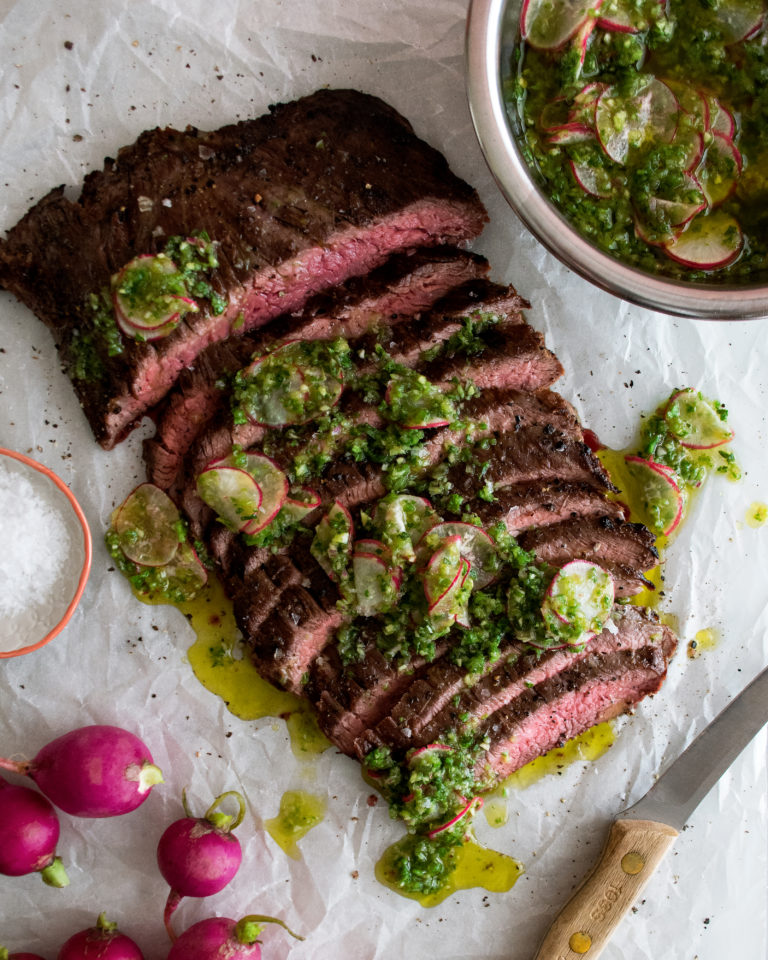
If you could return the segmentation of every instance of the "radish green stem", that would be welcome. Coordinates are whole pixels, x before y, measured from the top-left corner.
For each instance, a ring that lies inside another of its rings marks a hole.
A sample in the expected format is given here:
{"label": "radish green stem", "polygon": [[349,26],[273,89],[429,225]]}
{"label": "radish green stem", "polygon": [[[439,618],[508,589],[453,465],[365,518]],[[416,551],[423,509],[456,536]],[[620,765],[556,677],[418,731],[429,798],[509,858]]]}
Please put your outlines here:
{"label": "radish green stem", "polygon": [[[228,791],[217,796],[204,815],[204,819],[210,822],[214,827],[225,832],[230,832],[238,827],[244,818],[246,810],[246,806],[244,798],[238,791]],[[234,817],[216,811],[216,809],[223,801],[230,797],[234,797],[238,804],[238,815]]]}
{"label": "radish green stem", "polygon": [[176,891],[172,889],[169,893],[164,912],[164,923],[171,942],[175,943],[178,938],[173,929],[171,921],[172,915],[184,897]]}
{"label": "radish green stem", "polygon": [[131,768],[126,769],[126,779],[131,780],[135,780],[138,784],[138,790],[140,794],[147,793],[153,786],[164,782],[162,771],[159,767],[152,763],[144,762],[137,773]]}
{"label": "radish green stem", "polygon": [[105,918],[107,913],[103,912],[98,915],[96,926],[99,930],[108,933],[116,931],[118,926],[116,922],[109,921]]}
{"label": "radish green stem", "polygon": [[275,923],[281,926],[292,936],[298,940],[302,941],[306,938],[295,933],[281,920],[277,918],[265,915],[248,915],[240,920],[236,925],[235,930],[235,936],[240,943],[247,944],[254,943],[261,932],[265,923]]}
{"label": "radish green stem", "polygon": [[61,858],[57,856],[52,860],[50,864],[40,871],[41,876],[43,880],[47,885],[58,888],[62,888],[68,886],[70,882]]}

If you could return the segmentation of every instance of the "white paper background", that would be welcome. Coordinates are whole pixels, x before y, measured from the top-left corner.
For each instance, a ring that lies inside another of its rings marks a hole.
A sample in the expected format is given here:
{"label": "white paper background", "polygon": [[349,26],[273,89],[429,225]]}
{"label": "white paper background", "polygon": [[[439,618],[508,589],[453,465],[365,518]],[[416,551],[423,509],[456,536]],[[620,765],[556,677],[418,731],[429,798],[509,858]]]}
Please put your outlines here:
{"label": "white paper background", "polygon": [[[311,937],[301,946],[272,930],[265,932],[265,958],[377,960],[400,956],[454,960],[528,960],[554,914],[596,857],[609,819],[635,798],[768,659],[768,528],[752,529],[744,522],[750,502],[768,500],[765,409],[768,361],[765,322],[719,325],[672,319],[623,304],[571,275],[526,235],[497,192],[476,145],[465,102],[462,58],[465,4],[459,0],[131,0],[0,0],[0,228],[10,227],[53,184],[72,184],[148,126],[193,124],[206,129],[260,113],[273,101],[298,97],[324,84],[352,86],[383,96],[410,118],[418,133],[446,153],[455,170],[478,187],[493,219],[477,246],[494,264],[494,278],[513,282],[535,304],[529,315],[567,368],[559,390],[575,401],[585,421],[612,447],[626,444],[640,413],[651,409],[675,384],[690,384],[727,402],[738,433],[737,452],[746,474],[740,484],[713,481],[667,558],[668,609],[680,616],[681,647],[663,691],[622,725],[617,744],[595,764],[577,764],[511,798],[509,823],[498,831],[478,823],[479,839],[524,861],[527,873],[506,896],[468,890],[427,911],[376,884],[372,865],[399,832],[382,805],[371,810],[355,764],[329,752],[311,766],[293,761],[283,721],[240,722],[197,683],[184,656],[193,638],[185,620],[171,608],[144,608],[109,566],[100,537],[110,511],[142,476],[139,432],[109,455],[94,444],[43,325],[5,293],[0,296],[0,445],[31,453],[68,481],[87,513],[95,540],[93,570],[82,604],[66,630],[48,648],[0,663],[0,753],[33,755],[47,740],[85,722],[116,722],[144,735],[168,782],[137,812],[116,820],[77,822],[63,815],[61,847],[73,883],[65,890],[50,890],[36,878],[0,878],[0,944],[53,957],[64,940],[104,910],[140,943],[148,960],[168,952],[161,917],[166,888],[154,865],[155,845],[164,826],[179,815],[179,795],[185,784],[197,809],[222,789],[241,789],[251,812],[240,831],[245,863],[232,885],[209,901],[186,901],[177,915],[180,928],[215,912],[236,918],[250,911],[278,914]],[[761,734],[699,808],[645,895],[603,954],[608,959],[763,960],[767,952],[766,738]],[[281,792],[296,786],[329,794],[327,817],[302,843],[303,862],[289,860],[263,832],[262,821],[276,814]],[[685,656],[685,644],[702,628],[715,627],[721,638],[715,649],[692,661]]]}

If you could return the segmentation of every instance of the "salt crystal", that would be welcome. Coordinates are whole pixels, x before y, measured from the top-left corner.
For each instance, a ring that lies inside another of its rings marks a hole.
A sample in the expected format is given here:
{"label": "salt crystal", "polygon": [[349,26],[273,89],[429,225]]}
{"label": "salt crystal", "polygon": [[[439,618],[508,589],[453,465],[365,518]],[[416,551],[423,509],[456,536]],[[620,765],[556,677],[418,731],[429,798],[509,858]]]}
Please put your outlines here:
{"label": "salt crystal", "polygon": [[84,560],[83,548],[77,541],[78,524],[66,497],[45,475],[22,465],[17,461],[4,458],[0,460],[0,650],[6,652],[32,644],[43,638],[62,618],[73,597]]}

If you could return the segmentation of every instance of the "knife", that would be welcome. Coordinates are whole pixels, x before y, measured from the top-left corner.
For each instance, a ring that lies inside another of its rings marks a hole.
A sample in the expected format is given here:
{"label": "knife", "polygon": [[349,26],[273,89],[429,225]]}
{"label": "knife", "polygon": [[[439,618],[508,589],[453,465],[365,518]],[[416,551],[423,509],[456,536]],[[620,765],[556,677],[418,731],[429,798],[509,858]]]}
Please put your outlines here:
{"label": "knife", "polygon": [[596,960],[624,916],[638,897],[691,814],[732,763],[768,720],[768,671],[767,667],[710,723],[658,780],[642,799],[625,811],[613,822],[606,845],[596,866],[555,920],[537,953],[535,960]]}

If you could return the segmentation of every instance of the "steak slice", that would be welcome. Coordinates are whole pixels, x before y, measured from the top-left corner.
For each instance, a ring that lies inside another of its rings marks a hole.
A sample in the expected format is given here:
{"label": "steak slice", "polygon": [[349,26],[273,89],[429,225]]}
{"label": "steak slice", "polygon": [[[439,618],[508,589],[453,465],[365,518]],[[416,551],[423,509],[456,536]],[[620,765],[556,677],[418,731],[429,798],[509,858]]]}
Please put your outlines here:
{"label": "steak slice", "polygon": [[[72,203],[58,187],[37,203],[11,231],[0,247],[0,283],[34,311],[49,326],[72,373],[79,398],[98,441],[108,450],[164,397],[180,373],[210,344],[259,326],[275,316],[300,308],[310,296],[382,265],[390,255],[416,247],[461,242],[477,235],[488,218],[474,190],[451,173],[443,156],[416,137],[409,123],[380,99],[351,90],[321,90],[296,102],[274,106],[268,115],[212,131],[149,130],[86,178],[80,198]],[[202,229],[217,243],[218,266],[210,277],[214,289],[228,304],[218,316],[203,299],[199,313],[187,313],[177,328],[164,339],[141,343],[121,335],[111,351],[95,320],[87,298],[109,288],[110,278],[135,256],[159,252],[170,235],[188,236]],[[82,345],[86,337],[93,355],[86,375],[76,360],[75,341]]]}
{"label": "steak slice", "polygon": [[515,537],[528,530],[547,527],[569,519],[592,517],[608,517],[619,520],[624,517],[624,508],[617,502],[608,499],[603,492],[584,482],[547,481],[523,483],[496,489],[494,502],[489,503],[478,499],[473,504],[473,509],[486,528],[502,521],[508,532]]}
{"label": "steak slice", "polygon": [[601,463],[582,440],[573,438],[547,424],[542,426],[535,424],[501,436],[495,445],[486,450],[477,449],[469,463],[458,463],[450,469],[449,477],[456,490],[468,499],[473,499],[482,488],[490,484],[494,489],[517,484],[537,482],[584,482],[599,490],[617,492]]}
{"label": "steak slice", "polygon": [[477,765],[476,774],[480,780],[490,784],[504,778],[531,760],[583,732],[595,724],[615,717],[630,710],[646,696],[657,692],[665,678],[668,661],[676,647],[676,639],[668,628],[658,623],[649,611],[643,611],[651,623],[651,632],[645,644],[591,655],[524,690],[507,705],[491,714],[477,729],[478,735],[488,735],[490,742],[488,752]]}
{"label": "steak slice", "polygon": [[625,521],[619,517],[600,516],[565,520],[558,523],[524,532],[518,539],[522,547],[535,553],[538,559],[558,567],[574,559],[592,560],[614,573],[617,596],[629,596],[650,584],[643,574],[656,567],[659,559],[654,536],[644,525]]}
{"label": "steak slice", "polygon": [[338,336],[359,337],[383,323],[392,324],[428,309],[454,287],[467,285],[468,296],[475,298],[487,290],[486,284],[469,284],[487,272],[488,264],[484,258],[452,248],[422,250],[393,257],[382,267],[365,277],[355,277],[330,292],[313,297],[302,311],[276,318],[255,333],[217,343],[203,351],[192,366],[183,370],[158,415],[156,435],[144,441],[144,456],[149,480],[167,490],[175,479],[185,454],[202,430],[227,408],[229,396],[225,388],[226,378],[245,366],[255,354],[276,338],[305,339],[331,339]]}
{"label": "steak slice", "polygon": [[450,385],[455,379],[473,382],[479,389],[500,388],[533,391],[551,386],[565,371],[556,356],[544,346],[544,336],[525,323],[512,326],[505,325],[490,332],[486,338],[487,348],[479,358],[452,357],[438,359],[421,367],[421,372],[434,383]]}

